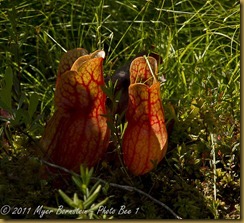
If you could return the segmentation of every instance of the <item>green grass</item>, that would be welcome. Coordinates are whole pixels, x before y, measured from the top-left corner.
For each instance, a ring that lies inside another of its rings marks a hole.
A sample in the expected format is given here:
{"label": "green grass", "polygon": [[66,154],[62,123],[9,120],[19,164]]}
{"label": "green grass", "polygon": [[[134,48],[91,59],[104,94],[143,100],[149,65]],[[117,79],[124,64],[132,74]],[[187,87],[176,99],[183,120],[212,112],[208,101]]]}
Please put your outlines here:
{"label": "green grass", "polygon": [[[36,174],[41,166],[37,159],[35,142],[40,139],[46,122],[54,111],[53,98],[58,63],[64,51],[78,47],[86,48],[90,52],[99,49],[104,49],[107,55],[104,64],[104,76],[112,76],[115,70],[142,50],[155,51],[163,57],[163,63],[159,68],[159,74],[166,78],[166,82],[162,83],[162,100],[168,122],[175,122],[170,136],[167,155],[154,171],[141,177],[128,176],[121,168],[121,163],[108,161],[96,166],[94,174],[109,183],[128,185],[141,190],[162,202],[183,218],[192,219],[240,219],[240,8],[239,1],[166,1],[149,1],[137,0],[115,1],[111,0],[95,1],[66,1],[62,0],[22,1],[0,0],[0,106],[1,110],[0,143],[0,207],[5,204],[22,207],[35,207],[42,205],[56,207],[63,202],[49,181],[43,180]],[[175,218],[171,213],[147,197],[115,187],[111,187],[101,196],[100,201],[106,196],[111,196],[106,206],[117,208],[123,205],[132,210],[139,208],[137,215],[114,215],[114,218]],[[112,129],[113,139],[117,140],[114,145],[120,154],[120,135],[124,127],[117,118],[114,118],[117,128]],[[65,192],[71,196],[77,191],[71,180]],[[31,215],[10,215],[0,217],[11,218],[38,218]]]}

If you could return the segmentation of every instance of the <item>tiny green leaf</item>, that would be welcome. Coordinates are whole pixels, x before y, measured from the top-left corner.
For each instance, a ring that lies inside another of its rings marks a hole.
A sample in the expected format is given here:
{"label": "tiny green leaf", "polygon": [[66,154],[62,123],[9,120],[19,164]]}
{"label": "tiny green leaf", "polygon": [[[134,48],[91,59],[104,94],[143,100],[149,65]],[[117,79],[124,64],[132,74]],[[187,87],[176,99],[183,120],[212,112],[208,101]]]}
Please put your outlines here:
{"label": "tiny green leaf", "polygon": [[101,189],[101,185],[98,185],[98,187],[96,189],[93,193],[93,194],[90,195],[87,200],[84,201],[84,208],[86,209],[93,203],[94,203]]}
{"label": "tiny green leaf", "polygon": [[70,206],[74,208],[76,207],[76,205],[72,200],[72,199],[67,196],[60,188],[58,191],[61,196],[66,203]]}

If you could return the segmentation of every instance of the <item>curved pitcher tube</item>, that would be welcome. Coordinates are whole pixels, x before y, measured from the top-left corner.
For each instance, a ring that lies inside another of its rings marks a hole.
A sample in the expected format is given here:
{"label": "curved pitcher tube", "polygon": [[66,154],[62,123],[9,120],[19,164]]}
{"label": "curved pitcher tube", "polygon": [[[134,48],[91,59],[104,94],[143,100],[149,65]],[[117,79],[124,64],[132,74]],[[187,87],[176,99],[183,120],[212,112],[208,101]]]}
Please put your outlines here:
{"label": "curved pitcher tube", "polygon": [[58,70],[58,74],[54,98],[56,110],[51,118],[48,122],[41,140],[41,144],[45,151],[44,159],[73,171],[79,171],[80,165],[82,164],[89,167],[94,166],[103,156],[107,149],[110,136],[110,132],[107,125],[107,118],[103,116],[107,113],[105,105],[106,96],[100,87],[104,85],[102,62],[105,56],[105,51],[97,51],[91,54],[87,54],[86,50],[79,48],[67,52],[62,58]]}
{"label": "curved pitcher tube", "polygon": [[168,136],[165,123],[164,112],[162,105],[160,94],[160,83],[156,80],[157,70],[157,61],[153,58],[149,56],[147,60],[143,57],[137,57],[132,63],[130,69],[129,101],[126,116],[128,124],[123,137],[122,145],[124,162],[129,171],[135,175],[141,175],[149,172],[162,160],[166,153]]}

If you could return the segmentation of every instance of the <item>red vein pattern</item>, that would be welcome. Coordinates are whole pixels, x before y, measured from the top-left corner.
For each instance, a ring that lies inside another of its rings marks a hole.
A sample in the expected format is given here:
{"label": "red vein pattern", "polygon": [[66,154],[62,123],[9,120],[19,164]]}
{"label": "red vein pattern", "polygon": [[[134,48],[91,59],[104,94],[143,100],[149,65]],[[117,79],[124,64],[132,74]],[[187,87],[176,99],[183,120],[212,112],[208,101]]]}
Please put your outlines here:
{"label": "red vein pattern", "polygon": [[47,124],[41,143],[46,152],[45,158],[56,164],[77,172],[79,171],[80,163],[89,167],[94,166],[102,157],[106,151],[108,146],[110,134],[107,124],[107,119],[103,116],[106,112],[105,103],[106,97],[101,88],[104,83],[102,68],[103,59],[105,55],[104,51],[97,51],[89,55],[81,54],[80,50],[73,50],[67,52],[60,64],[58,71],[58,76],[56,84],[56,90],[54,95],[56,110],[54,114]]}
{"label": "red vein pattern", "polygon": [[[124,164],[128,167],[129,171],[135,175],[141,175],[150,171],[162,160],[166,153],[168,137],[164,117],[164,112],[160,97],[160,83],[154,79],[147,63],[146,59],[142,57],[137,57],[132,63],[130,69],[130,78],[131,84],[129,87],[129,102],[126,117],[128,124],[123,137],[123,141],[122,146],[123,150]],[[157,63],[155,59],[149,56],[148,61],[152,70],[157,75]],[[146,83],[137,83],[141,80]]]}

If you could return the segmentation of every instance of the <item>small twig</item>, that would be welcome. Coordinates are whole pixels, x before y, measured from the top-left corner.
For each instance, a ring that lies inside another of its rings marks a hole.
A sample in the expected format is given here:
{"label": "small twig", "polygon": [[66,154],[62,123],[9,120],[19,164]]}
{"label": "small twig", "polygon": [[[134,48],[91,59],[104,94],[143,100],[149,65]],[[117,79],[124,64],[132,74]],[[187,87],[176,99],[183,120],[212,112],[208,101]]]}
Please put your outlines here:
{"label": "small twig", "polygon": [[[182,219],[181,217],[177,215],[174,211],[165,204],[154,198],[150,195],[141,190],[131,186],[123,185],[112,183],[110,183],[106,181],[96,177],[92,177],[92,179],[100,181],[104,183],[104,184],[108,184],[110,186],[115,187],[132,192],[133,191],[135,191],[147,197],[153,201],[169,211],[174,217],[178,219]],[[80,177],[80,175],[65,168],[48,162],[44,160],[41,160],[41,162],[47,165],[61,170],[67,173]]]}
{"label": "small twig", "polygon": [[135,191],[147,197],[156,203],[160,205],[164,208],[168,210],[174,217],[178,219],[182,219],[181,217],[177,215],[174,211],[165,204],[154,198],[150,195],[141,190],[131,186],[115,184],[116,183],[109,183],[99,178],[93,177],[92,178],[92,179],[98,180],[104,183],[108,183],[110,186],[120,188],[131,192],[134,191]]}
{"label": "small twig", "polygon": [[72,175],[78,176],[79,178],[80,175],[63,167],[57,165],[49,162],[42,159],[40,160],[42,164],[43,163],[49,166],[63,171]]}

